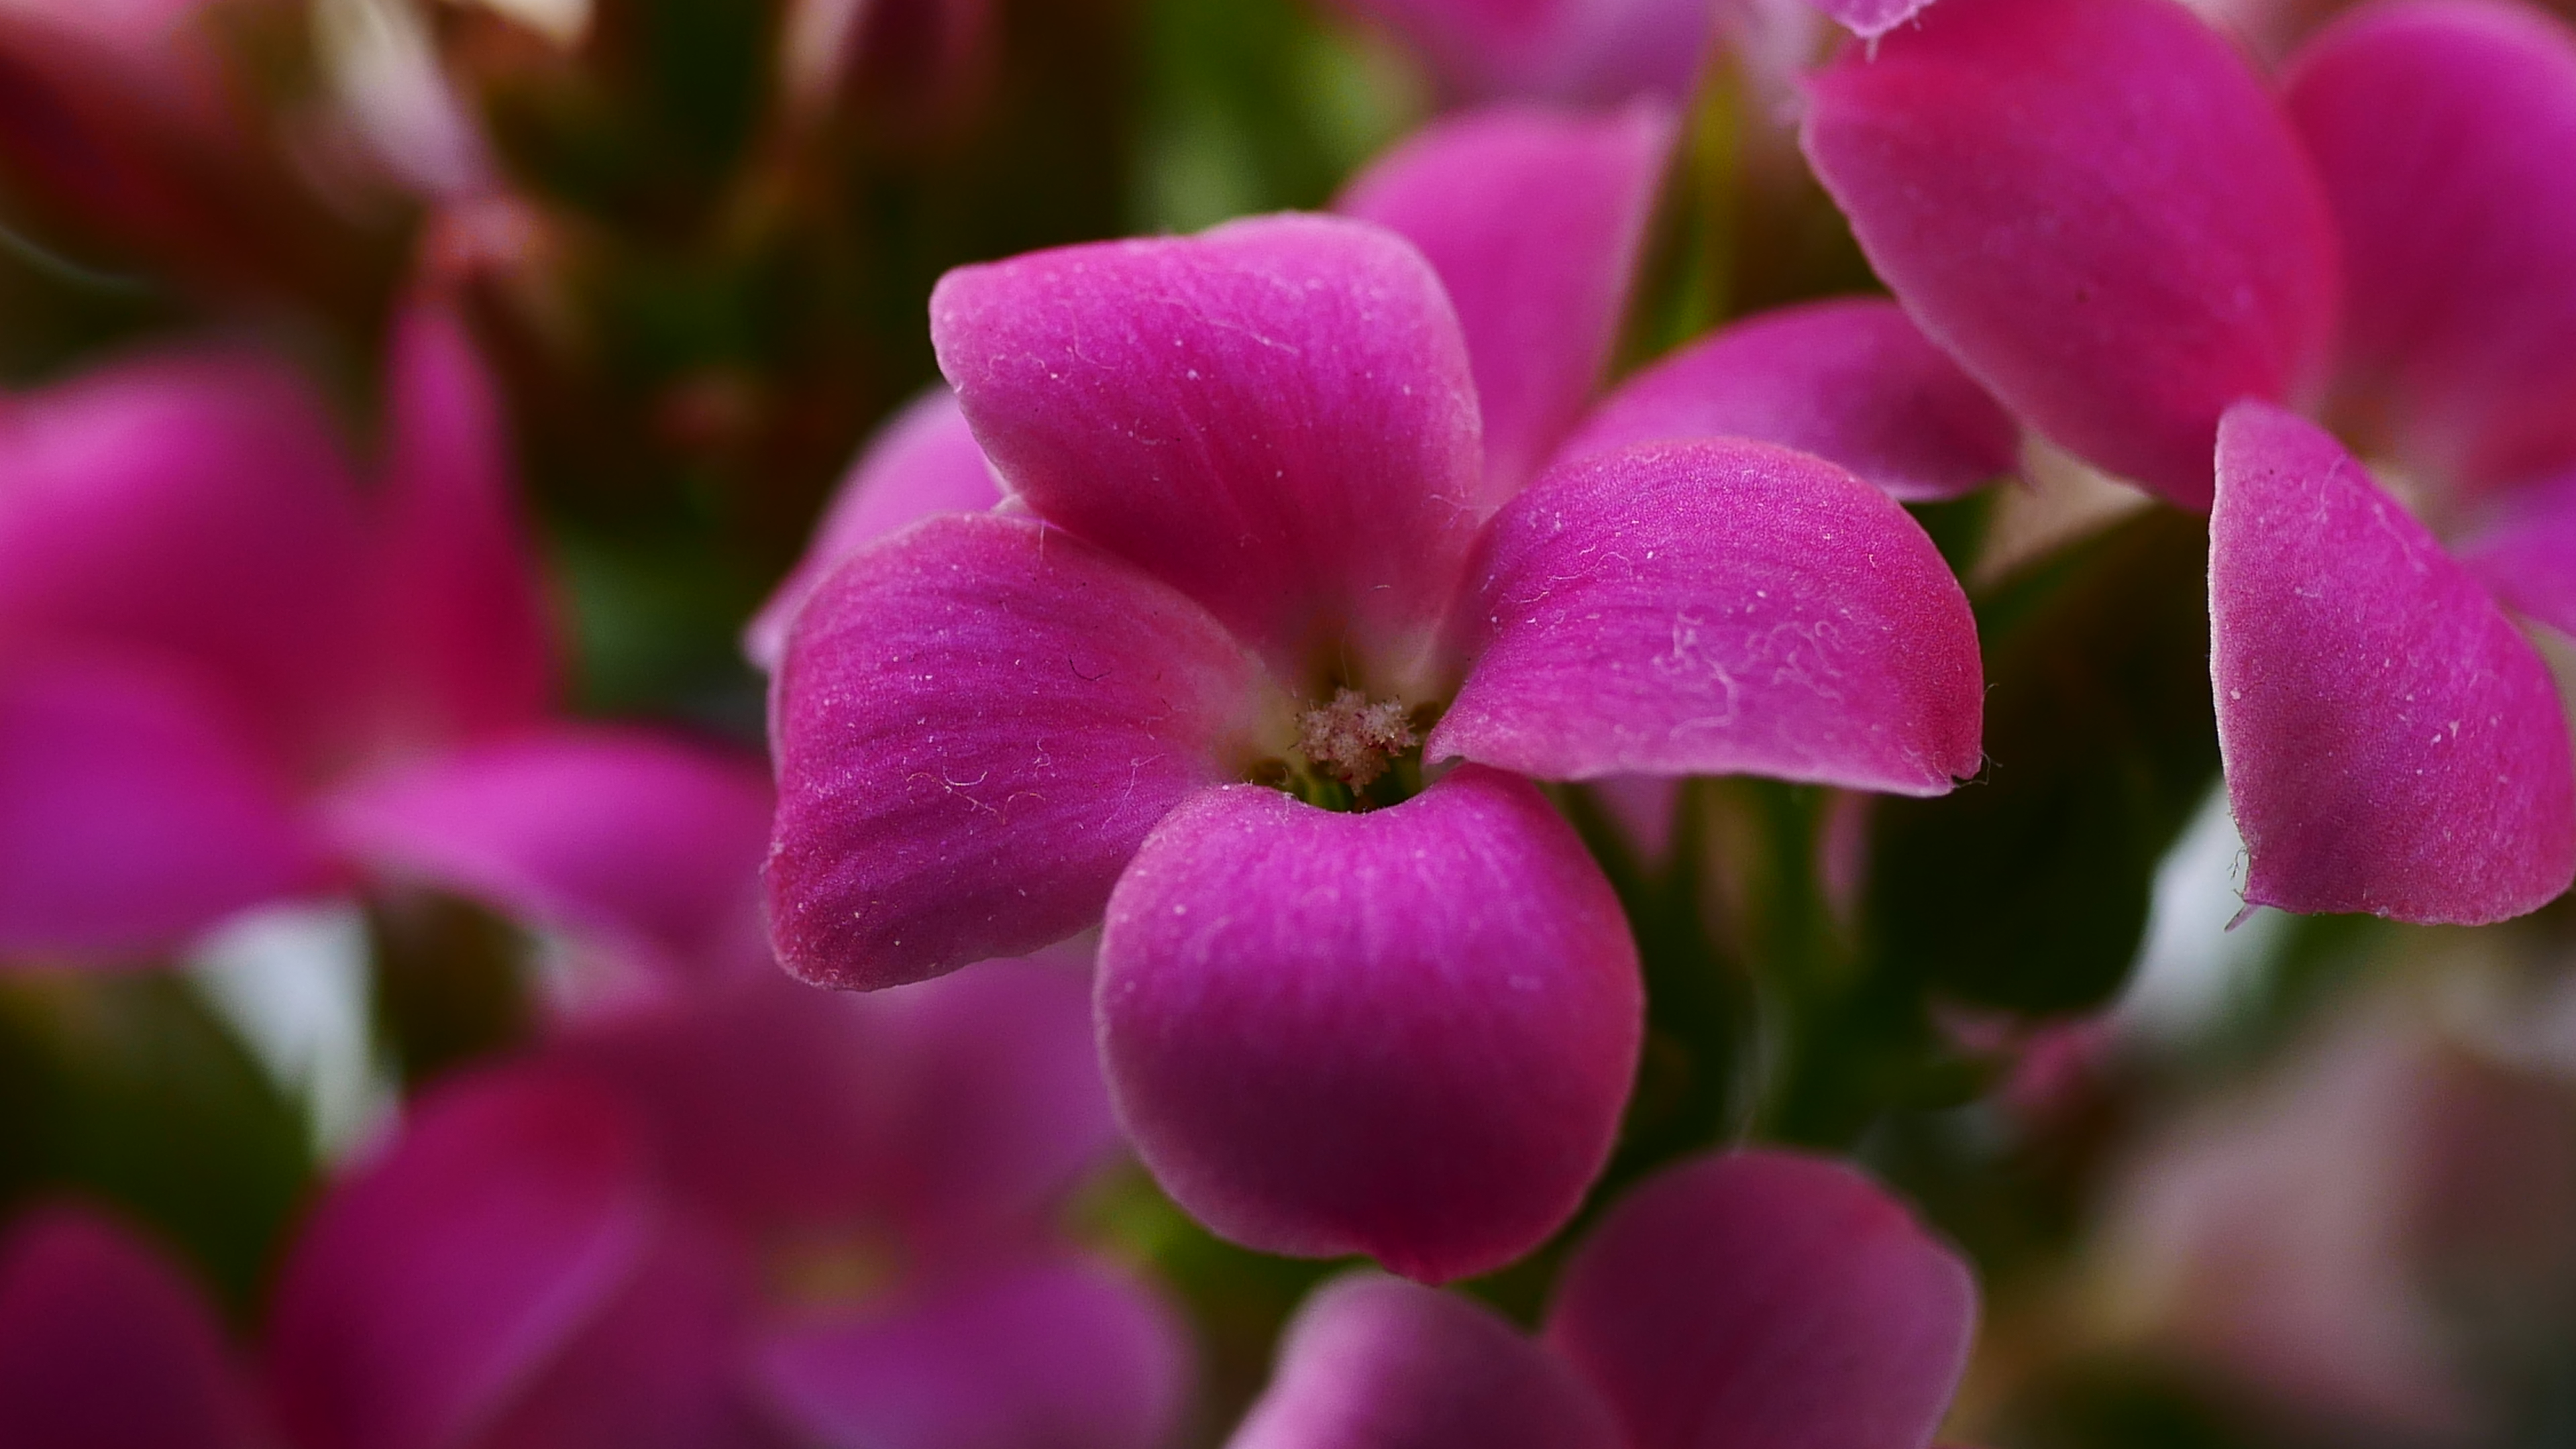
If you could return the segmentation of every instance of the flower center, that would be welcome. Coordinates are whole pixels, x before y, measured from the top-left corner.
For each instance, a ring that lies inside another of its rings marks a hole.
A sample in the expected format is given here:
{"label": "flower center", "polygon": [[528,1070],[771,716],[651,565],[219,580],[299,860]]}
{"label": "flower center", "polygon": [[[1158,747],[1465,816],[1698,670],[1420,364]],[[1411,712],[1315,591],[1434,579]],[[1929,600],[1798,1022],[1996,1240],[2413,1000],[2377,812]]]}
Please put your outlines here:
{"label": "flower center", "polygon": [[1329,704],[1301,713],[1298,749],[1310,769],[1340,781],[1355,794],[1364,792],[1386,773],[1393,757],[1419,746],[1420,740],[1407,718],[1407,708],[1400,700],[1372,700],[1357,690],[1342,687]]}
{"label": "flower center", "polygon": [[1355,688],[1339,687],[1329,702],[1298,711],[1296,745],[1286,758],[1267,761],[1252,776],[1320,807],[1338,810],[1363,810],[1396,804],[1420,790],[1420,749],[1423,723],[1415,709],[1399,698],[1376,699]]}

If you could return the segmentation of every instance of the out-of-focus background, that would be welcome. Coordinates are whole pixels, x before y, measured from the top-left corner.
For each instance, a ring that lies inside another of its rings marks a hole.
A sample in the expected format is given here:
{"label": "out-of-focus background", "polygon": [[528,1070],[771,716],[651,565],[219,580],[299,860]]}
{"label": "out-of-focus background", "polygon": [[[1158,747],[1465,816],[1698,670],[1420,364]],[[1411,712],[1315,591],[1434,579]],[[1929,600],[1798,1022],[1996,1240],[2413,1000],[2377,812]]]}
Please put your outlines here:
{"label": "out-of-focus background", "polygon": [[[71,445],[32,422],[64,387],[162,347],[283,366],[318,394],[349,458],[400,451],[393,364],[424,297],[493,390],[512,512],[533,547],[566,725],[640,731],[758,793],[764,685],[739,640],[868,437],[935,377],[924,320],[930,286],[950,266],[1082,239],[1200,228],[1239,214],[1327,205],[1357,167],[1430,116],[1516,89],[1464,71],[1414,22],[1442,7],[1249,0],[0,0],[0,498],[0,520]],[[2036,483],[1920,510],[1979,602],[1994,687],[1988,752],[2023,774],[1962,803],[1893,804],[1867,823],[1870,878],[1839,929],[1903,945],[1840,955],[1863,974],[1797,999],[1795,1075],[1742,1122],[1765,1136],[1856,1152],[1978,1262],[1987,1317],[1951,1437],[2012,1449],[2561,1445],[2576,1438],[2576,911],[2565,901],[2509,927],[2467,932],[2236,912],[2241,852],[2220,801],[2207,709],[2200,539],[2174,515],[2059,458],[2034,458]],[[557,1051],[614,945],[461,869],[360,869],[105,964],[29,949],[0,969],[0,1218],[76,1200],[135,1230],[204,1288],[242,1354],[275,1337],[280,1278],[334,1174],[388,1140],[408,1094]],[[1692,82],[1619,369],[1764,306],[1879,288],[1794,148],[1795,74],[1835,38],[1799,4],[1709,0],[1707,59]],[[1077,1153],[1080,1182],[1048,1202],[1046,1230],[1173,1304],[1190,1367],[1183,1438],[1214,1443],[1262,1382],[1277,1326],[1324,1269],[1226,1248],[1161,1200],[1135,1169]],[[1732,1057],[1697,1070],[1746,1075],[1774,983],[1759,958],[1794,928],[1764,863],[1786,789],[1694,785],[1689,878],[1622,885],[1712,903]],[[2201,6],[2273,55],[2335,5],[2208,0]],[[865,1298],[868,1272],[763,1242],[805,1293]],[[1471,1287],[1524,1316],[1544,1291],[1544,1263]],[[1610,91],[1564,78],[1521,88],[1524,103],[1602,103]],[[605,798],[572,777],[546,807],[587,819]]]}

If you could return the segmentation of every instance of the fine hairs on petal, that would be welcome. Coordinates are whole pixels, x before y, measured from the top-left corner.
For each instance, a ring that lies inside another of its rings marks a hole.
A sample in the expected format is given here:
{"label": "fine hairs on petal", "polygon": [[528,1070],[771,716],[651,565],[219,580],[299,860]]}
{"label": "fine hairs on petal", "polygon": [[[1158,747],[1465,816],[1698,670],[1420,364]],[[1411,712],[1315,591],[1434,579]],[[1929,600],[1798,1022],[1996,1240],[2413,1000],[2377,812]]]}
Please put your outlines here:
{"label": "fine hairs on petal", "polygon": [[1358,689],[1339,688],[1330,704],[1305,711],[1300,716],[1300,751],[1310,766],[1341,781],[1354,792],[1364,791],[1387,772],[1391,758],[1421,743],[1409,721],[1406,705],[1400,700],[1372,701]]}

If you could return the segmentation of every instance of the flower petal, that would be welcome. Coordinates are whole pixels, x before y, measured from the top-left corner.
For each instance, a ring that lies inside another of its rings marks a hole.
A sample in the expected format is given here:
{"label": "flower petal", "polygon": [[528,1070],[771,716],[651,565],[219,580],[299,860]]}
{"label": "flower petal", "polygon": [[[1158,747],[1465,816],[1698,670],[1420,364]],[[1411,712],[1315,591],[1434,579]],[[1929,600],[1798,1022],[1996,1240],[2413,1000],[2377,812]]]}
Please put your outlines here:
{"label": "flower petal", "polygon": [[807,1441],[826,1449],[1149,1449],[1171,1442],[1187,1399],[1191,1369],[1188,1345],[1171,1310],[1142,1285],[1105,1267],[1065,1261],[1001,1273],[947,1289],[897,1315],[844,1324],[823,1324],[779,1334],[763,1352],[760,1373],[774,1404]]}
{"label": "flower petal", "polygon": [[1428,640],[1489,495],[1480,492],[1477,398],[1455,316],[1431,269],[1410,245],[1380,228],[1343,219],[1291,215],[1236,222],[1198,237],[1105,243],[1050,251],[948,273],[932,297],[933,342],[977,436],[1011,488],[1040,515],[1182,590],[1263,651],[1290,680],[1346,657],[1373,693],[1396,693]]}
{"label": "flower petal", "polygon": [[1002,501],[1000,486],[948,387],[935,384],[879,429],[835,493],[806,552],[746,628],[743,651],[753,664],[766,671],[777,668],[794,614],[836,563],[865,545],[935,513],[988,511]]}
{"label": "flower petal", "polygon": [[1675,103],[1689,98],[1710,46],[1717,8],[1701,0],[1371,0],[1344,0],[1345,4],[1396,29],[1427,57],[1450,92],[1468,99],[1521,98],[1580,104],[1618,103],[1646,93]]}
{"label": "flower petal", "polygon": [[1094,1054],[1087,978],[1068,961],[996,962],[902,992],[825,995],[776,974],[576,1027],[556,1041],[551,1052],[611,1081],[650,1126],[664,1177],[695,1212],[764,1234],[843,1228],[859,1217],[898,1234],[908,1260],[967,1259],[1048,1230],[1073,1188],[1119,1146]]}
{"label": "flower petal", "polygon": [[2218,505],[2212,516],[2211,605],[2217,715],[2230,799],[2249,854],[2245,900],[2302,912],[2360,911],[2418,922],[2482,923],[2526,913],[2558,895],[2576,875],[2576,769],[2571,768],[2568,725],[2546,664],[2483,588],[2330,438],[2298,417],[2252,402],[2230,411],[2220,433]]}
{"label": "flower petal", "polygon": [[172,1265],[113,1225],[81,1209],[52,1206],[21,1217],[0,1249],[0,1426],[17,1449],[254,1449],[268,1440],[258,1427],[246,1382],[231,1359],[212,1308]]}
{"label": "flower petal", "polygon": [[831,575],[800,614],[773,693],[772,724],[781,798],[766,878],[773,940],[788,969],[814,983],[870,989],[928,977],[976,959],[1028,952],[1091,923],[1138,842],[1187,793],[1226,777],[1247,729],[1260,671],[1215,621],[1180,595],[1061,532],[1020,517],[935,517],[852,558]]}
{"label": "flower petal", "polygon": [[1839,1163],[1770,1151],[1737,1151],[1666,1169],[1616,1206],[1573,1257],[1560,1279],[1545,1338],[1602,1392],[1623,1425],[1631,1449],[1919,1449],[1931,1440],[1965,1367],[1976,1321],[1976,1291],[1967,1266],[1863,1175]]}
{"label": "flower petal", "polygon": [[2576,474],[2547,486],[2520,490],[2505,502],[2501,514],[2459,549],[2462,562],[2508,606],[2576,638]]}
{"label": "flower petal", "polygon": [[235,910],[318,887],[328,879],[330,865],[284,781],[220,701],[163,670],[100,658],[36,659],[0,668],[0,959],[131,960],[167,952]]}
{"label": "flower petal", "polygon": [[553,703],[557,680],[552,627],[537,559],[516,513],[516,472],[499,393],[456,316],[436,303],[419,300],[396,317],[388,374],[386,475],[383,494],[384,552],[379,580],[388,613],[385,649],[396,678],[397,727],[441,739],[482,736],[535,722]]}
{"label": "flower petal", "polygon": [[615,1100],[588,1083],[561,1073],[507,1069],[451,1084],[420,1104],[386,1152],[335,1186],[319,1205],[285,1265],[272,1309],[269,1369],[273,1395],[296,1443],[318,1449],[433,1449],[486,1422],[630,1282],[650,1236],[643,1142]]}
{"label": "flower petal", "polygon": [[1501,1266],[1545,1240],[1572,1213],[1609,1151],[1640,1046],[1642,995],[1635,947],[1614,895],[1572,832],[1527,782],[1469,765],[1400,806],[1364,814],[1329,813],[1257,785],[1206,791],[1182,807],[1146,841],[1112,898],[1101,954],[1097,1007],[1113,1100],[1143,1159],[1173,1198],[1223,1236],[1266,1251],[1313,1257],[1365,1252],[1406,1276],[1434,1282]]}
{"label": "flower petal", "polygon": [[1488,1308],[1464,1297],[1374,1275],[1353,1275],[1318,1289],[1289,1328],[1271,1384],[1228,1443],[1228,1449],[1626,1449],[1621,1432],[1600,1399],[1566,1365]]}
{"label": "flower petal", "polygon": [[492,1425],[471,1437],[472,1449],[780,1449],[779,1438],[743,1382],[750,1313],[747,1290],[756,1279],[734,1245],[711,1234],[667,1231],[657,1234],[648,1252],[620,1289],[509,1403]]}
{"label": "flower petal", "polygon": [[757,877],[771,820],[770,792],[756,762],[669,736],[591,726],[561,726],[433,759],[356,782],[330,803],[334,830],[349,850],[377,870],[447,888],[537,926],[559,930],[606,950],[622,966],[670,984],[772,969],[758,920]]}
{"label": "flower petal", "polygon": [[2397,438],[2412,465],[2473,484],[2511,483],[2576,464],[2576,270],[2576,69],[2576,32],[2532,7],[2467,0],[2415,1],[2371,6],[2316,38],[2294,59],[2285,85],[2286,102],[2327,189],[2341,233],[2349,285],[2344,350],[2355,381],[2391,403]]}
{"label": "flower petal", "polygon": [[993,1244],[1043,1231],[1083,1179],[1124,1149],[1101,1072],[1093,1029],[1090,976],[1078,952],[1060,947],[1036,959],[998,962],[882,1000],[885,1083],[877,1093],[891,1121],[893,1154],[901,1166],[896,1207],[915,1253],[959,1259],[992,1252]]}
{"label": "flower petal", "polygon": [[[1474,371],[1483,422],[1487,497],[1509,496],[1538,471],[1601,379],[1620,326],[1647,222],[1675,130],[1670,111],[1642,102],[1605,116],[1505,107],[1435,122],[1371,165],[1343,195],[1337,210],[1388,227],[1414,242],[1433,265],[1457,310]],[[1537,194],[1549,198],[1543,209],[1529,204]]]}
{"label": "flower petal", "polygon": [[2277,104],[2230,45],[2174,0],[1944,0],[1870,48],[1854,47],[1813,79],[1803,144],[1876,269],[1928,333],[2041,433],[2090,461],[2192,507],[2206,507],[2217,416],[2238,398],[2297,399],[2317,384],[2338,301],[2335,242],[2323,193]]}
{"label": "flower petal", "polygon": [[1955,498],[2018,471],[2020,435],[2017,423],[1891,302],[1855,297],[1786,308],[1739,322],[1694,344],[1628,380],[1595,410],[1558,456],[1570,460],[1634,443],[1731,436],[1775,443],[1818,455],[1903,501]]}
{"label": "flower petal", "polygon": [[1558,467],[1494,518],[1451,633],[1458,657],[1472,661],[1466,683],[1426,744],[1426,759],[1461,756],[1542,778],[1585,779],[1620,773],[1747,773],[1919,795],[1938,794],[1978,768],[1983,688],[1973,619],[1960,587],[1921,528],[1884,494],[1820,459],[1762,443],[1721,440],[1638,447]]}
{"label": "flower petal", "polygon": [[298,759],[344,741],[364,700],[368,613],[363,575],[370,539],[358,489],[317,397],[285,369],[245,353],[168,354],[130,361],[19,400],[0,412],[0,645],[68,641],[156,653],[203,670],[274,743]]}

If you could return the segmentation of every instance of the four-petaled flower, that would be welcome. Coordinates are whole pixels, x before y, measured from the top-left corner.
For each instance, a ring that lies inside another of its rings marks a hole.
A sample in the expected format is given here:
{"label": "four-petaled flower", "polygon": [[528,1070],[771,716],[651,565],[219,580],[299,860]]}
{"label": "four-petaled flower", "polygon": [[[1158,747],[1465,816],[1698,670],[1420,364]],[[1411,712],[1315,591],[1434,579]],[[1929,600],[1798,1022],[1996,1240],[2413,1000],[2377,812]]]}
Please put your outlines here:
{"label": "four-petaled flower", "polygon": [[[1096,1003],[1113,1094],[1147,1164],[1182,1204],[1228,1237],[1291,1254],[1369,1253],[1405,1275],[1439,1280],[1508,1262],[1565,1221],[1607,1154],[1639,1050],[1641,993],[1632,938],[1606,880],[1531,781],[1733,772],[1928,795],[1977,768],[1981,677],[1967,602],[1925,535],[1883,490],[1808,452],[1706,433],[1772,431],[1947,492],[2008,467],[2010,428],[1888,308],[1827,307],[1765,339],[1718,338],[1650,375],[1579,429],[1582,402],[1607,354],[1667,128],[1646,110],[1571,124],[1516,112],[1465,119],[1398,152],[1345,202],[1363,220],[1259,218],[1194,237],[1076,247],[953,272],[933,296],[933,339],[964,416],[1011,498],[998,513],[928,517],[793,584],[771,722],[782,800],[767,882],[780,957],[806,980],[871,989],[1026,950],[1106,918]],[[1760,359],[1817,384],[1880,352],[1901,382],[1852,394],[1961,424],[1890,448],[1884,419],[1840,395],[1764,396]],[[977,479],[926,403],[904,444],[967,494]],[[1565,203],[1529,226],[1533,187]]]}

